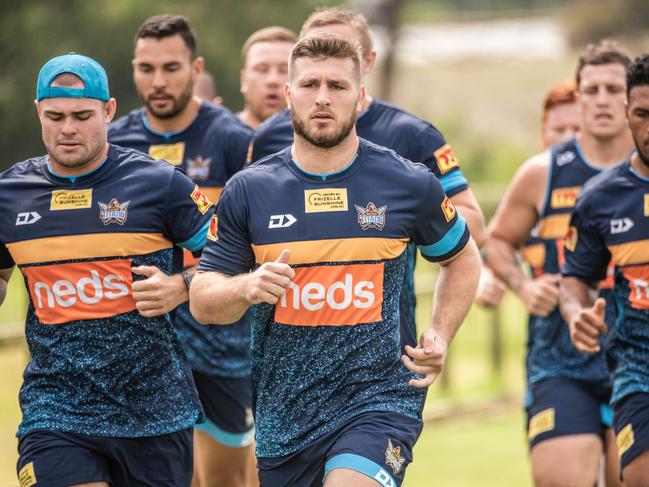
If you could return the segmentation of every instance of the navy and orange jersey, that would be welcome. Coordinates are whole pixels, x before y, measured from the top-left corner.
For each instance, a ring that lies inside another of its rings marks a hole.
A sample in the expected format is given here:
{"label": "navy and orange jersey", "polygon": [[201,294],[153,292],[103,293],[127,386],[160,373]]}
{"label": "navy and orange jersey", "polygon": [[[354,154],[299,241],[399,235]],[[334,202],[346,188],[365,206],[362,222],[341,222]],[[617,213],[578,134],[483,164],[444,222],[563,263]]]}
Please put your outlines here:
{"label": "navy and orange jersey", "polygon": [[[253,131],[243,124],[227,109],[203,102],[197,116],[186,130],[175,133],[158,133],[150,128],[143,108],[135,110],[111,125],[108,140],[117,144],[142,151],[157,159],[162,159],[182,169],[199,186],[201,191],[213,202],[217,202],[227,180],[244,167]],[[192,318],[186,302],[176,310],[175,325],[193,369],[205,374],[229,377],[242,377],[250,374],[249,346],[250,342],[250,329],[246,316],[237,325],[228,328],[201,325]],[[189,253],[185,251],[184,260],[185,268],[195,264],[197,260]]]}
{"label": "navy and orange jersey", "polygon": [[[608,262],[612,258],[615,263],[615,282],[610,299],[617,306],[617,318],[609,352],[613,360],[613,403],[631,394],[638,392],[649,393],[649,180],[637,174],[628,162],[603,174],[592,181],[580,197],[570,223],[570,230],[566,239],[566,262],[563,274],[588,282],[594,282],[606,279]],[[613,328],[612,323],[607,321],[609,328]]]}
{"label": "navy and orange jersey", "polygon": [[[391,149],[407,160],[424,164],[439,179],[446,194],[453,196],[467,189],[468,182],[461,171],[458,160],[452,148],[437,129],[429,123],[396,106],[375,98],[366,111],[361,114],[356,123],[356,131],[359,136],[374,143]],[[293,143],[293,131],[289,111],[285,110],[274,115],[262,124],[255,135],[252,153],[252,161],[256,161],[266,156],[279,151]],[[401,303],[402,313],[403,343],[412,345],[416,343],[414,271],[416,248],[409,249],[412,259],[404,276],[404,290]]]}
{"label": "navy and orange jersey", "polygon": [[424,393],[407,384],[412,375],[401,362],[399,302],[410,240],[417,244],[425,258],[438,262],[456,255],[469,240],[468,227],[444,193],[437,179],[422,165],[409,163],[390,150],[361,139],[357,157],[342,171],[325,176],[306,173],[291,159],[290,147],[230,179],[218,207],[198,269],[235,276],[277,259],[283,249],[290,249],[290,263],[297,275],[277,305],[262,304],[252,307],[252,366],[256,395],[257,456],[274,457],[287,455],[365,411],[387,411],[418,418]]}
{"label": "navy and orange jersey", "polygon": [[[524,250],[524,258],[530,265],[536,278],[545,273],[559,274],[564,261],[564,240],[569,226],[570,214],[574,209],[577,198],[584,184],[602,171],[587,162],[575,139],[553,147],[548,150],[549,170],[546,194],[537,228],[536,238]],[[528,382],[536,382],[549,377],[563,377],[592,382],[607,382],[608,372],[603,353],[588,355],[579,352],[571,342],[568,327],[557,308],[547,317],[530,316],[528,327],[528,353],[526,359]],[[614,316],[615,311],[613,307],[607,307],[608,317]],[[611,291],[603,289],[601,294],[605,295]]]}
{"label": "navy and orange jersey", "polygon": [[174,252],[180,247],[199,252],[204,244],[212,213],[191,180],[168,164],[152,160],[140,152],[111,145],[106,160],[93,172],[74,178],[59,177],[52,173],[45,156],[18,163],[0,176],[0,268],[7,269],[17,264],[25,278],[30,300],[25,332],[31,358],[26,368],[19,400],[24,415],[17,436],[41,429],[104,436],[134,437],[159,435],[191,427],[202,414],[186,357],[168,316],[145,318],[137,312],[131,289],[132,281],[144,278],[132,274],[131,267],[143,265],[155,266],[167,274],[173,273]]}

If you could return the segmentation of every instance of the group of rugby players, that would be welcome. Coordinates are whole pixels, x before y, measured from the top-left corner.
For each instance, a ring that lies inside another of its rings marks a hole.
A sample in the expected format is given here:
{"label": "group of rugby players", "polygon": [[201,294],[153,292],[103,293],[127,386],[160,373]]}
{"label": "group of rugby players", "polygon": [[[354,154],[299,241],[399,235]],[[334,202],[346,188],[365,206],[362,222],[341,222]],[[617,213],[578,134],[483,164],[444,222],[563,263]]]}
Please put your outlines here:
{"label": "group of rugby players", "polygon": [[[547,100],[544,116],[544,153],[522,165],[486,233],[483,216],[451,147],[435,127],[400,108],[370,96],[362,83],[377,59],[367,23],[361,14],[337,7],[317,10],[306,20],[298,37],[283,27],[268,27],[252,34],[242,48],[241,92],[246,106],[237,116],[219,104],[197,51],[195,36],[184,16],[161,15],[145,20],[134,38],[133,79],[144,105],[112,123],[116,110],[104,69],[93,59],[72,52],[49,60],[38,73],[36,106],[48,155],[18,163],[0,176],[0,297],[16,264],[24,274],[30,298],[25,332],[31,355],[20,396],[23,419],[18,431],[20,486],[348,486],[400,486],[422,427],[421,413],[426,391],[441,371],[449,345],[473,302],[482,265],[477,246],[486,248],[480,301],[495,306],[505,284],[522,298],[530,313],[528,368],[528,431],[536,485],[595,486],[603,453],[607,454],[607,486],[620,483],[619,452],[626,486],[649,486],[649,419],[644,410],[649,389],[643,326],[649,305],[649,264],[643,220],[649,213],[649,107],[649,57],[632,62],[613,44],[591,46],[580,59],[575,87],[559,87]],[[422,257],[441,265],[430,323],[417,338],[413,273],[417,247]],[[616,279],[603,284],[598,301],[594,301],[613,255]],[[531,278],[520,268],[519,252],[532,267]],[[199,85],[209,88],[203,100],[196,95]]]}

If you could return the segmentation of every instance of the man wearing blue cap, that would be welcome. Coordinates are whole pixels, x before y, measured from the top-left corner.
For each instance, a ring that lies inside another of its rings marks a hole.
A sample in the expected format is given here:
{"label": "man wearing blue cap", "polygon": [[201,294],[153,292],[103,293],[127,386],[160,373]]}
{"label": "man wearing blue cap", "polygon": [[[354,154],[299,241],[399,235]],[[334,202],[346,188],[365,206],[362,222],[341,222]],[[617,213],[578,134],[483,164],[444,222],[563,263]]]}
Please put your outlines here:
{"label": "man wearing blue cap", "polygon": [[[116,101],[110,97],[106,73],[94,59],[72,53],[49,60],[39,73],[36,105],[47,155],[21,162],[0,175],[0,302],[5,298],[7,281],[15,264],[24,274],[31,301],[26,321],[26,337],[31,355],[19,397],[23,415],[18,431],[19,447],[18,475],[21,486],[190,486],[192,471],[192,427],[202,414],[182,347],[166,314],[188,297],[182,276],[173,274],[173,258],[179,246],[195,253],[202,248],[211,215],[210,204],[195,197],[196,187],[181,171],[133,150],[107,144],[107,125],[115,115]],[[143,279],[142,267],[156,267],[159,271]]]}

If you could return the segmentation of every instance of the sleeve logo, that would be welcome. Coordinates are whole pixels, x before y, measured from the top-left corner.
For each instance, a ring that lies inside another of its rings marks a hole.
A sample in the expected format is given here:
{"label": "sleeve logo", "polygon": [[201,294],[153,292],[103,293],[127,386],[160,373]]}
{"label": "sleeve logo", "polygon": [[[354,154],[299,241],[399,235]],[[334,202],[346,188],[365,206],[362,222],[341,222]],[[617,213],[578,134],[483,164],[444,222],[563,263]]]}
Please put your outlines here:
{"label": "sleeve logo", "polygon": [[198,186],[196,186],[191,194],[191,197],[201,214],[205,214],[214,204],[209,200],[205,194],[201,192]]}
{"label": "sleeve logo", "polygon": [[441,204],[441,208],[443,212],[446,222],[450,222],[456,215],[456,211],[450,199],[446,196]]}
{"label": "sleeve logo", "polygon": [[217,241],[218,239],[217,233],[218,231],[218,219],[216,213],[214,213],[214,214],[210,222],[210,223],[207,234],[207,239],[213,241]]}
{"label": "sleeve logo", "polygon": [[88,189],[84,190],[58,190],[52,191],[51,197],[50,210],[52,211],[92,208],[92,189]]}
{"label": "sleeve logo", "polygon": [[385,225],[386,213],[387,205],[377,208],[373,202],[369,202],[365,208],[355,205],[358,217],[358,222],[363,231],[371,228],[378,230],[382,230]]}
{"label": "sleeve logo", "polygon": [[578,229],[574,226],[570,226],[566,234],[564,241],[564,247],[571,252],[574,252],[578,241]]}
{"label": "sleeve logo", "polygon": [[434,156],[441,174],[443,175],[455,168],[459,168],[459,162],[452,148],[449,144],[446,144],[434,152]]}
{"label": "sleeve logo", "polygon": [[185,145],[184,141],[173,144],[167,144],[151,145],[149,148],[149,156],[158,160],[164,160],[173,165],[181,165],[184,159]]}

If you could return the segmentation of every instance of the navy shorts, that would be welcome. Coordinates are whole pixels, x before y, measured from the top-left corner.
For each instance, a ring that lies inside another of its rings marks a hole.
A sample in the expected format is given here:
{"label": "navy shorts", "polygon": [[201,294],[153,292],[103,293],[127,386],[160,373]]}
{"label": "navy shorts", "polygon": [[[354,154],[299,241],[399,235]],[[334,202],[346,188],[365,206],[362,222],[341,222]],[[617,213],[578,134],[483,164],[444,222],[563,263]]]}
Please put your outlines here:
{"label": "navy shorts", "polygon": [[251,445],[254,441],[254,423],[252,411],[252,381],[250,376],[242,378],[231,378],[212,376],[193,371],[194,381],[205,413],[206,419],[204,423],[196,425],[195,428],[208,434],[216,441],[225,446],[237,448]]}
{"label": "navy shorts", "polygon": [[545,440],[557,437],[580,434],[596,434],[604,440],[605,430],[612,426],[612,411],[608,405],[610,394],[610,389],[585,382],[561,377],[557,377],[542,380],[536,383],[530,384],[528,402],[526,406],[528,439],[530,448]]}
{"label": "navy shorts", "polygon": [[624,398],[614,406],[614,425],[618,450],[620,457],[622,470],[636,457],[644,451],[649,449],[649,394],[645,393],[636,393]]}
{"label": "navy shorts", "polygon": [[99,482],[109,482],[112,486],[129,487],[190,487],[193,468],[193,434],[192,427],[178,432],[152,437],[122,438],[93,436],[43,430],[37,430],[20,438],[18,447],[19,457],[17,468],[20,485],[24,487],[35,485],[39,487],[66,487],[76,484]]}
{"label": "navy shorts", "polygon": [[315,440],[293,454],[276,458],[258,458],[259,477],[262,487],[321,487],[328,473],[337,468],[343,468],[357,471],[375,480],[384,487],[396,487],[401,485],[407,465],[412,462],[412,450],[423,426],[423,421],[396,413],[382,412],[368,412],[353,418],[338,429]]}

